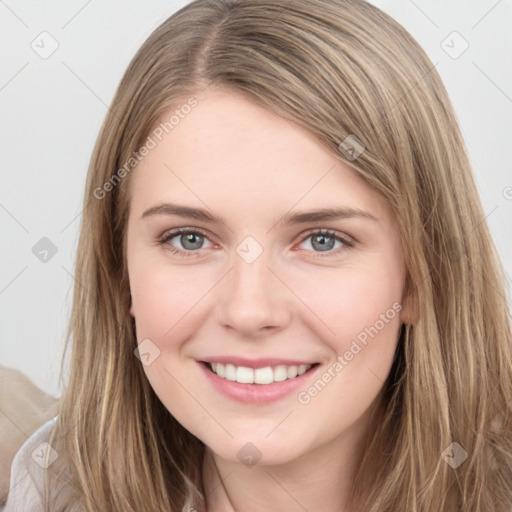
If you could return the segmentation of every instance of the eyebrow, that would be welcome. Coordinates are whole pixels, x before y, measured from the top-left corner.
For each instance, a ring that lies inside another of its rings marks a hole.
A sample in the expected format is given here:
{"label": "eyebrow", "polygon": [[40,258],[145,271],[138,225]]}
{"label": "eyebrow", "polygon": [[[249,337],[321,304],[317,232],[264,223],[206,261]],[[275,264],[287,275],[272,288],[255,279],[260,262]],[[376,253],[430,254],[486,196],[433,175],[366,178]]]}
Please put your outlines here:
{"label": "eyebrow", "polygon": [[[312,222],[325,221],[338,219],[359,218],[376,221],[378,222],[378,218],[366,211],[356,208],[324,208],[322,209],[285,214],[277,223],[284,225],[295,225],[306,224]],[[173,203],[164,203],[151,207],[144,211],[141,217],[142,219],[153,216],[169,216],[173,215],[202,221],[212,223],[225,224],[225,220],[220,216],[214,214],[207,210],[200,208],[193,208],[186,206]]]}

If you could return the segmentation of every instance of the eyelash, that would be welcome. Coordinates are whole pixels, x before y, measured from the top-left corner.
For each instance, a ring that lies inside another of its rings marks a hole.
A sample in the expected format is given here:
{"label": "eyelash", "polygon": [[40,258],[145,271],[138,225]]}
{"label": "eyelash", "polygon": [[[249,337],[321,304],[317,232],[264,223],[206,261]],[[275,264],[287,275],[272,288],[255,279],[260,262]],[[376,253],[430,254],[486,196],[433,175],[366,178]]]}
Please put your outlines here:
{"label": "eyelash", "polygon": [[[172,253],[187,257],[199,256],[199,250],[190,250],[186,251],[179,249],[167,242],[181,234],[198,234],[208,239],[208,235],[205,232],[198,228],[178,228],[165,233],[158,239],[158,245],[167,245],[166,250],[168,250]],[[354,247],[355,242],[347,237],[341,236],[335,232],[327,229],[318,229],[310,231],[309,233],[300,240],[301,245],[304,241],[313,236],[326,235],[333,238],[337,241],[343,242],[343,246],[337,249],[326,251],[326,255],[319,251],[313,251],[316,253],[316,257],[328,257],[338,253],[344,250],[349,250]]]}

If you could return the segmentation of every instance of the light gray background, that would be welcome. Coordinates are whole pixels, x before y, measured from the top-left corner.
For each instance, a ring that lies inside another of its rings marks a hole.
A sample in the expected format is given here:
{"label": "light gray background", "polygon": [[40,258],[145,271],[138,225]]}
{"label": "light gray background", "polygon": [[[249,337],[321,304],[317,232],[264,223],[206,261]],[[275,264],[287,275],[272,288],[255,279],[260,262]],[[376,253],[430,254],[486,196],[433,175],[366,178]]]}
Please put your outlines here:
{"label": "light gray background", "polygon": [[[102,0],[57,0],[52,2],[0,0],[0,48],[2,64],[0,68],[1,148],[0,226],[2,234],[0,249],[0,364],[20,369],[44,390],[56,396],[61,396],[60,365],[72,296],[74,262],[86,172],[95,139],[121,76],[137,49],[157,25],[188,2],[155,0],[145,2]],[[512,2],[508,0],[371,0],[376,5],[399,21],[423,46],[445,83],[455,108],[469,152],[488,222],[509,277],[507,283],[509,296],[512,271]],[[57,246],[57,253],[44,264],[33,254],[32,247],[43,237],[47,237]],[[51,50],[51,44],[59,44],[53,54],[42,59],[40,53]],[[458,57],[466,40],[468,49]]]}

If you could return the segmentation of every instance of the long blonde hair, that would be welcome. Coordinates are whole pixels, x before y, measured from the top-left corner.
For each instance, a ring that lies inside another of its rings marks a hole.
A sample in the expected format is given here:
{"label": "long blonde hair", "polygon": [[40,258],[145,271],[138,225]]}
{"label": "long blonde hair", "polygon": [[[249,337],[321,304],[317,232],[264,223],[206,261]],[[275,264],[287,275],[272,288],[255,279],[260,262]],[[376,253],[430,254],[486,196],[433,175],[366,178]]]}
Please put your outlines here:
{"label": "long blonde hair", "polygon": [[[68,340],[72,347],[68,386],[61,400],[58,422],[50,443],[57,448],[59,459],[48,469],[48,494],[61,486],[77,510],[139,512],[146,510],[205,510],[201,471],[204,444],[180,425],[163,406],[151,388],[134,351],[137,345],[133,320],[129,315],[130,293],[126,266],[125,237],[129,204],[130,162],[164,112],[209,86],[236,92],[309,130],[324,147],[383,195],[393,210],[401,236],[408,274],[407,290],[418,319],[411,325],[402,325],[394,364],[381,393],[381,411],[368,433],[368,443],[352,482],[353,509],[369,512],[462,512],[510,512],[512,508],[512,335],[504,285],[505,276],[487,227],[454,111],[437,71],[417,42],[394,19],[362,0],[196,0],[182,8],[157,28],[139,50],[124,75],[98,137],[89,168],[76,267],[74,300]],[[354,160],[339,144],[354,136],[364,144],[364,151]],[[442,455],[454,449],[467,451],[467,459],[455,468]]]}

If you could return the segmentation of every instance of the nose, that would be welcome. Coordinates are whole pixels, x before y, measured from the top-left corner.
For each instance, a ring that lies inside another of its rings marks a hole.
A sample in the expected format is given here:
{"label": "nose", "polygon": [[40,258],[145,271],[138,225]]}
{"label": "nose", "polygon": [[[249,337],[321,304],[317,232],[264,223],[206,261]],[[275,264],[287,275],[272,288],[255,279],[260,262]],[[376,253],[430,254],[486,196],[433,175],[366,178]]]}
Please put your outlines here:
{"label": "nose", "polygon": [[225,328],[235,331],[244,337],[253,338],[268,336],[270,332],[282,330],[290,321],[291,315],[290,292],[277,274],[268,260],[266,250],[256,260],[249,263],[235,253],[233,260],[233,268],[223,279],[218,291],[219,297],[217,304],[217,318],[220,324]]}

